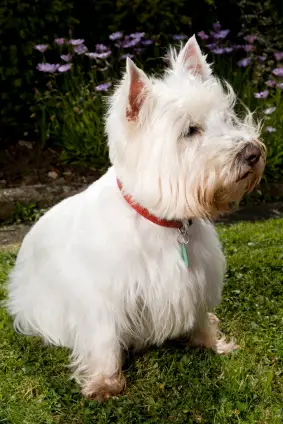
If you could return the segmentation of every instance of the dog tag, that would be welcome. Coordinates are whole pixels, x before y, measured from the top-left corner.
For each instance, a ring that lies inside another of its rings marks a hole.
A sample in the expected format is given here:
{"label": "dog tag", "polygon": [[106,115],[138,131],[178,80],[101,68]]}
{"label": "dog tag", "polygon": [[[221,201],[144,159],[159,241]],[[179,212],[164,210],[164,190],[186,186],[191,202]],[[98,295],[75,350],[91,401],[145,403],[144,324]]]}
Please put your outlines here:
{"label": "dog tag", "polygon": [[189,267],[189,262],[187,253],[186,246],[189,242],[190,237],[189,236],[189,227],[191,226],[192,222],[190,219],[189,221],[185,221],[183,224],[183,227],[179,229],[179,233],[180,233],[178,240],[181,245],[181,251],[182,257],[188,269]]}
{"label": "dog tag", "polygon": [[183,259],[187,267],[188,269],[189,267],[189,262],[187,252],[185,245],[185,244],[183,241],[181,244],[181,250]]}

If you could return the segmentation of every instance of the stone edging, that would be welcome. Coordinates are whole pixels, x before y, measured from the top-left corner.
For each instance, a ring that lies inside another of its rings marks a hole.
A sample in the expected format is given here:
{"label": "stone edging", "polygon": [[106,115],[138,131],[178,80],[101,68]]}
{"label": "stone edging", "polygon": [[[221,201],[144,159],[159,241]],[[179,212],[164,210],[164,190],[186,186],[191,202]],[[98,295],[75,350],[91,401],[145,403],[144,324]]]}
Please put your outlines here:
{"label": "stone edging", "polygon": [[[0,189],[0,222],[5,221],[12,217],[16,209],[16,204],[28,205],[35,204],[41,209],[50,207],[62,200],[75,194],[80,192],[88,187],[88,184],[74,184],[70,185],[58,184],[53,184],[47,185],[39,184],[37,185],[27,186],[5,189]],[[279,202],[275,203],[265,203],[255,206],[246,206],[231,214],[221,217],[217,222],[229,223],[236,222],[240,220],[248,220],[253,221],[263,219],[278,217],[283,215],[283,202]],[[279,189],[282,190],[282,184]]]}
{"label": "stone edging", "polygon": [[37,205],[39,209],[44,209],[54,205],[60,201],[77,193],[85,189],[87,185],[76,184],[70,185],[55,184],[49,185],[37,184],[39,185],[24,186],[6,189],[0,189],[0,222],[5,221],[12,217],[16,209],[16,204],[28,205],[33,204]]}

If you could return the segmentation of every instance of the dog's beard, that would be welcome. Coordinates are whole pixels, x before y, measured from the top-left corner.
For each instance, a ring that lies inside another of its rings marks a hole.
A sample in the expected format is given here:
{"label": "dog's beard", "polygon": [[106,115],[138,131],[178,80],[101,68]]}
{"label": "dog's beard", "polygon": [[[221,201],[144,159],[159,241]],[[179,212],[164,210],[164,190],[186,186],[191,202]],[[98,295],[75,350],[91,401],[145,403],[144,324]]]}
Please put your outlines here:
{"label": "dog's beard", "polygon": [[[245,194],[250,193],[259,183],[262,177],[265,164],[265,154],[263,153],[262,157],[256,165],[251,169],[246,167],[232,160],[231,166],[226,164],[221,168],[212,170],[208,169],[206,177],[202,176],[199,180],[195,179],[193,186],[199,188],[196,190],[188,190],[188,212],[197,217],[204,218],[214,219],[220,214],[230,212],[236,208]],[[212,173],[215,177],[208,178]]]}
{"label": "dog's beard", "polygon": [[212,213],[214,216],[220,213],[230,212],[236,208],[244,196],[245,195],[251,193],[260,182],[263,174],[265,163],[265,159],[263,156],[253,169],[249,169],[243,173],[243,170],[241,166],[235,167],[234,171],[226,178],[222,187],[218,188],[215,192],[213,203],[213,209]]}

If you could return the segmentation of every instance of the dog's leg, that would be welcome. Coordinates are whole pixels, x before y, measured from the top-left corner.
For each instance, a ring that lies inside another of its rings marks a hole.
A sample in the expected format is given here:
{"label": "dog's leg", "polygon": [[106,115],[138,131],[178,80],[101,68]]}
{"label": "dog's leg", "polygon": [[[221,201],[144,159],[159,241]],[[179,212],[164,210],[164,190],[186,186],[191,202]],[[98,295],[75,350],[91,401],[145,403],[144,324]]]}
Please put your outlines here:
{"label": "dog's leg", "polygon": [[208,313],[202,321],[198,325],[193,332],[191,339],[190,345],[195,346],[200,346],[208,348],[213,350],[219,354],[227,354],[239,348],[233,339],[229,342],[227,342],[225,337],[220,331],[218,327],[219,320],[213,313]]}
{"label": "dog's leg", "polygon": [[[101,331],[98,337],[91,339],[91,335],[89,341],[86,345],[88,350],[82,350],[74,349],[72,366],[75,368],[74,376],[81,386],[83,395],[90,398],[102,401],[110,397],[118,395],[122,391],[125,386],[125,379],[122,373],[122,350],[116,338],[109,338]],[[79,348],[81,349],[84,347],[80,345]]]}
{"label": "dog's leg", "polygon": [[108,376],[104,370],[89,377],[85,382],[82,387],[82,392],[84,396],[100,401],[104,401],[110,397],[116,396],[122,392],[125,386],[125,379],[120,368],[120,370]]}

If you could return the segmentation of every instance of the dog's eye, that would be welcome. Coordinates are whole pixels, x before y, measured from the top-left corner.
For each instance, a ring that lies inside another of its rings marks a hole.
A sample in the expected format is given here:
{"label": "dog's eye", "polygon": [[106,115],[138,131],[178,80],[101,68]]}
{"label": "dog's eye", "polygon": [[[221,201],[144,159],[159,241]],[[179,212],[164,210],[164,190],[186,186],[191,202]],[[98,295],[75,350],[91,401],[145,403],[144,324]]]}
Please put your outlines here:
{"label": "dog's eye", "polygon": [[201,129],[199,127],[195,126],[193,126],[189,127],[189,128],[184,135],[184,137],[191,137],[196,135],[200,133]]}

